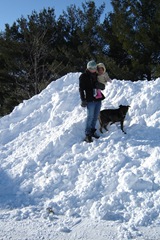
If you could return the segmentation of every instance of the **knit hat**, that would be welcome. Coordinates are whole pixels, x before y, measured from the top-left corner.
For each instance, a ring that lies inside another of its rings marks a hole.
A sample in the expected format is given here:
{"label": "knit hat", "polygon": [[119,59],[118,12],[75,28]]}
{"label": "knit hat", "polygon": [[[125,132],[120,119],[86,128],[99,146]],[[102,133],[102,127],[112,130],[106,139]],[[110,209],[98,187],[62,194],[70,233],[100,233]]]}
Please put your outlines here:
{"label": "knit hat", "polygon": [[87,65],[87,69],[92,70],[97,70],[97,65],[95,61],[93,60],[92,60],[88,62]]}

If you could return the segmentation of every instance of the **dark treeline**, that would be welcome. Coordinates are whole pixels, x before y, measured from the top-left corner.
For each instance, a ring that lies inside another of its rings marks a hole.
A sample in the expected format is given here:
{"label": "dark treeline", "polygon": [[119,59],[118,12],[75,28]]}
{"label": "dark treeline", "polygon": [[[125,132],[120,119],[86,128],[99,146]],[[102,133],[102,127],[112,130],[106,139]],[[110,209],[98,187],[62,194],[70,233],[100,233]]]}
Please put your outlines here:
{"label": "dark treeline", "polygon": [[111,78],[123,79],[134,81],[147,79],[148,80],[157,78],[160,74],[160,0],[139,0],[135,1],[129,0],[112,0],[113,11],[105,14],[105,3],[97,8],[94,1],[83,1],[81,8],[71,5],[56,19],[54,8],[43,9],[40,13],[34,12],[26,18],[22,17],[14,22],[12,26],[5,24],[5,30],[0,35],[0,116],[10,113],[16,105],[23,101],[23,99],[28,99],[43,90],[50,82],[55,80],[69,72],[80,72],[84,70],[88,61],[92,59],[104,63]]}

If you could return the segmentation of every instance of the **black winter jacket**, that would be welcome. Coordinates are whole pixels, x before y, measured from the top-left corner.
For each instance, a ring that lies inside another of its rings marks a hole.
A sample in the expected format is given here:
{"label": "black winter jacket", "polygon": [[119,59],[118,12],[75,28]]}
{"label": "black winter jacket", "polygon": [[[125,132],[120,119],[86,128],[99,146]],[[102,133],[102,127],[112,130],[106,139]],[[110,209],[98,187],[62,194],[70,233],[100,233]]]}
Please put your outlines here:
{"label": "black winter jacket", "polygon": [[[91,73],[90,71],[86,70],[86,72],[82,73],[79,78],[79,87],[80,97],[82,101],[84,101],[86,100],[87,102],[100,101],[104,99],[105,98],[103,94],[102,93],[102,98],[96,99],[93,94],[94,94],[94,89],[96,89],[97,88],[97,84],[99,84],[97,80],[97,73]],[[100,89],[104,90],[104,88],[99,86],[98,87],[98,88],[102,88]]]}

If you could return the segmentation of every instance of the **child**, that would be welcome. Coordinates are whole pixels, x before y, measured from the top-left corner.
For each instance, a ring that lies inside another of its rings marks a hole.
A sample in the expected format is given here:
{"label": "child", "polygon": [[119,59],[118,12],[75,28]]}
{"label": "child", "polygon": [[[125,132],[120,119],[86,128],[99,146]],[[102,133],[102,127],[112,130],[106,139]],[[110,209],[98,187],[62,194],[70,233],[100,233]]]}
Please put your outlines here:
{"label": "child", "polygon": [[[98,65],[97,63],[98,78],[97,77],[98,82],[102,83],[102,85],[103,83],[105,87],[107,83],[107,82],[111,82],[111,78],[110,80],[108,73],[106,71],[105,65],[103,63],[99,63]],[[97,99],[102,97],[102,94],[100,89],[96,89],[95,98]]]}

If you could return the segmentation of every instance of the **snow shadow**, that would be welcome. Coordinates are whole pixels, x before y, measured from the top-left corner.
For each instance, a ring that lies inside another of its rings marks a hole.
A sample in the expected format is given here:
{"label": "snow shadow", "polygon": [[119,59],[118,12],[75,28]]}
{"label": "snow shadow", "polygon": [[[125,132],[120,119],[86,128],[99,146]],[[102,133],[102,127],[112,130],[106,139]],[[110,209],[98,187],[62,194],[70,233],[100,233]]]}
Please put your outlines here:
{"label": "snow shadow", "polygon": [[29,197],[24,193],[20,190],[20,187],[16,180],[12,179],[8,174],[1,169],[0,170],[0,209],[13,208],[18,208],[22,206],[26,206],[30,205],[30,203],[34,204],[33,200],[29,199]]}
{"label": "snow shadow", "polygon": [[137,125],[139,124],[135,124],[129,127],[128,128],[128,133],[131,137],[132,134],[132,139],[137,140],[137,142],[138,144],[140,140],[141,144],[143,141],[143,145],[147,144],[155,146],[159,146],[160,136],[160,129],[156,127],[147,126]]}

